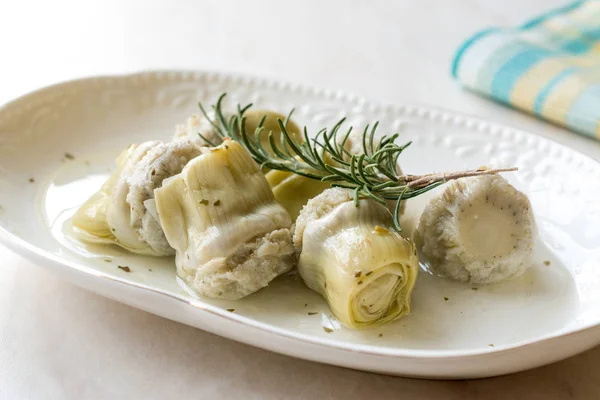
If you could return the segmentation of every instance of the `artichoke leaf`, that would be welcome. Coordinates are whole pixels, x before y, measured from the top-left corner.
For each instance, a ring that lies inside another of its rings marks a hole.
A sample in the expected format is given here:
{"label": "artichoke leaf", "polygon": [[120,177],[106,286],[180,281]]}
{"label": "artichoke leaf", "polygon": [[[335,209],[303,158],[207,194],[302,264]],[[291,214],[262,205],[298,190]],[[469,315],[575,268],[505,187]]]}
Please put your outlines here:
{"label": "artichoke leaf", "polygon": [[291,219],[286,210],[276,202],[266,179],[247,151],[237,142],[226,140],[223,144],[192,160],[180,174],[166,180],[161,188],[155,190],[155,199],[159,220],[168,242],[176,250],[176,263],[178,276],[193,290],[203,296],[227,299],[239,299],[267,286],[271,280],[295,266],[295,254],[290,233]]}

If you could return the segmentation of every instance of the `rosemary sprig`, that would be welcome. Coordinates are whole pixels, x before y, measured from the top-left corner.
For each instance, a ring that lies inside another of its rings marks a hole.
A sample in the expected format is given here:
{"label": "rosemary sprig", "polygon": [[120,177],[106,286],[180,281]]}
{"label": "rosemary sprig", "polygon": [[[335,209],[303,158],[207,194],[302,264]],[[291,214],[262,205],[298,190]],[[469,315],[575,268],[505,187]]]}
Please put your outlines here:
{"label": "rosemary sprig", "polygon": [[[398,217],[401,201],[418,196],[449,181],[463,177],[496,174],[500,172],[516,171],[518,168],[490,169],[480,169],[446,173],[420,175],[399,175],[397,171],[397,161],[401,154],[410,146],[411,142],[401,145],[394,143],[400,134],[396,134],[375,140],[378,122],[366,126],[362,133],[362,154],[353,154],[344,147],[353,130],[352,126],[343,132],[344,117],[331,128],[318,131],[314,138],[310,138],[305,127],[301,140],[287,131],[287,124],[293,113],[293,109],[284,121],[278,120],[281,135],[264,131],[264,116],[254,132],[247,132],[244,114],[252,105],[238,106],[236,113],[227,118],[222,109],[223,100],[226,94],[222,94],[212,107],[213,117],[199,104],[200,111],[211,123],[221,138],[230,138],[239,142],[247,149],[257,163],[264,168],[286,171],[330,183],[332,187],[352,189],[356,206],[360,197],[370,198],[387,206],[386,200],[396,200],[393,216],[395,229],[401,232]],[[268,141],[260,140],[266,133]]]}

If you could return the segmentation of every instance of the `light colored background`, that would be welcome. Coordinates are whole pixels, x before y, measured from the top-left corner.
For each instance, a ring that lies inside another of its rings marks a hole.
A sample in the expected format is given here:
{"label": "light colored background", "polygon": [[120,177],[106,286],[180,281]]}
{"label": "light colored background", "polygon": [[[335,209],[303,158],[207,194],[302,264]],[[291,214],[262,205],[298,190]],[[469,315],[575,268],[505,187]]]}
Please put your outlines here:
{"label": "light colored background", "polygon": [[[203,69],[234,71],[352,92],[387,103],[414,102],[428,103],[484,117],[545,135],[600,159],[600,145],[463,91],[449,77],[450,57],[461,41],[476,30],[492,25],[514,25],[564,2],[555,0],[379,1],[316,0],[291,2],[262,0],[244,1],[46,1],[0,1],[0,104],[43,85],[82,76],[160,68]],[[553,365],[510,376],[474,381],[440,382],[387,377],[302,361],[246,346],[115,303],[61,281],[0,246],[0,399],[192,398],[282,399],[287,398],[351,399],[364,397],[471,399],[482,397],[504,399],[600,398],[600,348]]]}

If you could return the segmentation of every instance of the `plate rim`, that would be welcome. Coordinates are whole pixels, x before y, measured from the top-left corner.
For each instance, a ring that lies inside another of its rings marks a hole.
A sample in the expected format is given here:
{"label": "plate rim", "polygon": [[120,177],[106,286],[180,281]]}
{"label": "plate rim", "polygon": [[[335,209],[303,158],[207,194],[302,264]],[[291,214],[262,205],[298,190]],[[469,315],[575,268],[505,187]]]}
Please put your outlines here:
{"label": "plate rim", "polygon": [[[74,88],[85,84],[129,80],[133,83],[147,79],[162,79],[180,81],[184,79],[197,80],[201,79],[226,80],[238,82],[242,85],[266,86],[282,91],[299,91],[310,96],[333,99],[348,104],[368,106],[373,110],[386,109],[397,114],[428,120],[435,115],[450,116],[445,123],[473,130],[476,124],[481,131],[484,127],[501,131],[511,130],[527,137],[532,136],[539,140],[544,141],[563,150],[567,150],[585,162],[600,168],[600,161],[590,156],[557,141],[528,131],[461,112],[419,103],[402,103],[394,105],[369,100],[365,97],[339,90],[334,90],[246,74],[207,70],[159,69],[116,74],[94,75],[58,82],[27,93],[5,103],[0,106],[0,122],[15,113],[27,112],[26,107],[19,107],[36,97],[50,93],[54,90],[69,87]],[[65,260],[32,244],[10,232],[5,226],[0,224],[0,242],[13,251],[26,258],[31,254],[71,269],[79,273],[109,280],[116,286],[123,285],[146,291],[184,303],[199,310],[238,324],[244,325],[288,339],[301,341],[308,344],[327,347],[331,349],[380,357],[437,360],[465,360],[481,356],[507,354],[535,344],[543,344],[551,341],[576,335],[588,330],[600,327],[600,319],[568,331],[551,333],[536,339],[522,340],[509,345],[503,345],[491,348],[438,350],[395,348],[375,345],[355,344],[317,337],[281,328],[241,315],[233,314],[225,310],[192,297],[186,298],[182,295],[176,295],[149,285],[133,282],[101,272],[83,264]],[[36,264],[42,264],[35,260],[31,260]]]}

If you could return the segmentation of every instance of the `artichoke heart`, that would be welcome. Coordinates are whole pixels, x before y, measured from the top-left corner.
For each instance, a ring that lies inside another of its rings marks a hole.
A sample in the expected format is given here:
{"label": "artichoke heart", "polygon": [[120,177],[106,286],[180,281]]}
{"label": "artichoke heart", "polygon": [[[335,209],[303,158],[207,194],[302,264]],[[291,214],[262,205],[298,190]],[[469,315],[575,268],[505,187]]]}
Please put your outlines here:
{"label": "artichoke heart", "polygon": [[496,174],[477,177],[462,178],[448,184],[443,192],[430,200],[420,218],[415,238],[425,264],[436,274],[455,280],[479,284],[493,283],[516,277],[524,273],[531,266],[536,234],[536,225],[530,202],[526,195],[510,185],[506,179]]}
{"label": "artichoke heart", "polygon": [[267,180],[271,186],[276,200],[279,203],[289,212],[292,220],[296,220],[303,206],[311,199],[315,197],[330,187],[329,183],[309,178],[286,171],[272,170],[265,174]]}
{"label": "artichoke heart", "polygon": [[109,225],[106,219],[106,214],[111,203],[110,200],[112,191],[128,159],[134,158],[138,160],[145,154],[146,148],[140,149],[138,145],[131,145],[122,151],[116,160],[117,169],[111,174],[109,178],[96,193],[93,194],[77,211],[73,216],[71,220],[76,236],[81,240],[93,243],[111,243],[115,242],[115,238]]}
{"label": "artichoke heart", "polygon": [[166,180],[160,188],[155,190],[156,206],[161,226],[170,245],[176,250],[177,275],[192,289],[202,296],[227,299],[239,299],[267,286],[272,279],[293,268],[296,258],[290,231],[291,219],[286,210],[276,202],[266,179],[247,151],[237,142],[226,140],[220,146],[210,149],[189,163],[180,174]]}
{"label": "artichoke heart", "polygon": [[418,274],[418,260],[414,244],[393,231],[392,217],[386,207],[370,199],[360,199],[358,207],[354,204],[351,190],[329,189],[310,201],[299,215],[293,240],[297,248],[301,249],[298,264],[299,273],[308,287],[321,294],[328,302],[333,312],[342,323],[351,328],[362,328],[380,325],[409,314],[412,291]]}
{"label": "artichoke heart", "polygon": [[155,188],[160,187],[164,179],[180,172],[190,159],[200,155],[200,147],[188,140],[179,140],[173,142],[165,143],[158,141],[151,141],[129,147],[121,153],[117,160],[117,168],[101,188],[84,203],[72,217],[72,224],[76,237],[85,242],[115,244],[133,253],[157,256],[167,256],[175,253],[169,245],[154,214],[152,201]]}

